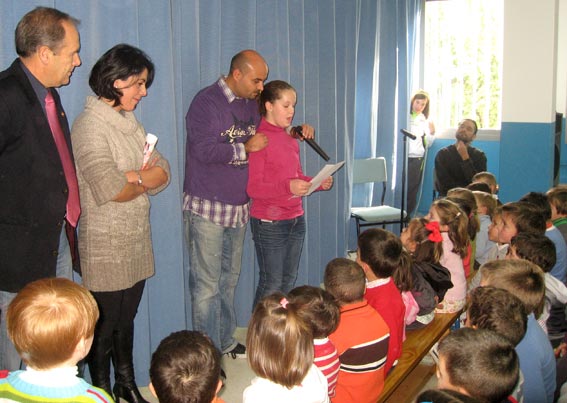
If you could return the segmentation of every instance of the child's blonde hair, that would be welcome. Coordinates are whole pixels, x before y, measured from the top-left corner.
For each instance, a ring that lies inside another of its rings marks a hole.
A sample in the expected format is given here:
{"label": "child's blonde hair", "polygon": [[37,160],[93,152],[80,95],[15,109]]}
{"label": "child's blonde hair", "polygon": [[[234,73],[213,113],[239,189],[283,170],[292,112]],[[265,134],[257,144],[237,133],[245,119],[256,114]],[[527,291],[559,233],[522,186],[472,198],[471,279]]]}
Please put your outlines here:
{"label": "child's blonde hair", "polygon": [[453,243],[453,252],[457,254],[462,258],[465,258],[467,254],[467,249],[470,242],[468,232],[468,218],[467,216],[456,203],[446,199],[439,199],[434,201],[432,206],[436,211],[440,219],[440,224],[448,227],[448,233],[449,237]]}
{"label": "child's blonde hair", "polygon": [[497,206],[497,202],[495,198],[489,193],[481,191],[473,191],[474,196],[477,204],[477,208],[480,207],[485,207],[488,216],[492,217]]}
{"label": "child's blonde hair", "polygon": [[472,242],[476,237],[476,235],[480,228],[480,223],[477,214],[477,204],[475,196],[471,190],[459,187],[451,189],[447,193],[447,199],[448,199],[454,202],[460,207],[462,211],[466,213],[468,218],[468,230],[469,238]]}
{"label": "child's blonde hair", "polygon": [[479,182],[486,183],[491,188],[491,192],[494,188],[494,190],[498,190],[498,186],[495,175],[490,172],[486,171],[485,171],[477,173],[473,176],[472,180],[473,184],[475,182]]}
{"label": "child's blonde hair", "polygon": [[261,300],[256,306],[248,327],[247,338],[247,354],[249,363],[253,371],[259,376],[289,389],[301,384],[313,363],[314,352],[312,335],[309,326],[302,320],[293,304],[289,303],[283,293],[274,293]]}
{"label": "child's blonde hair", "polygon": [[37,370],[43,370],[55,368],[69,360],[72,356],[78,343],[83,339],[87,339],[93,336],[96,323],[99,316],[99,310],[93,297],[87,289],[65,278],[46,278],[27,284],[16,296],[9,306],[7,312],[7,328],[8,334],[25,364]]}
{"label": "child's blonde hair", "polygon": [[506,259],[504,260],[493,260],[488,262],[481,266],[481,283],[484,285],[504,289],[516,296],[522,301],[526,308],[528,314],[533,312],[537,318],[542,312],[545,294],[545,279],[543,270],[535,264],[525,259]]}

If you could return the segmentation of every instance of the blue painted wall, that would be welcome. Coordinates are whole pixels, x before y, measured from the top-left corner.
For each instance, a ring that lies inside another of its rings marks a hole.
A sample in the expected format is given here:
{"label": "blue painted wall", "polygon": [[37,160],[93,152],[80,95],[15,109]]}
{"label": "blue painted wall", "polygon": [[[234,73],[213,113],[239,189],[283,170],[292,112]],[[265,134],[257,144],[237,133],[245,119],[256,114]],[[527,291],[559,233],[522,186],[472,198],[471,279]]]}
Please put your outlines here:
{"label": "blue painted wall", "polygon": [[503,201],[513,201],[518,199],[523,195],[531,191],[546,192],[553,184],[554,147],[555,137],[555,123],[502,122],[500,144],[500,196]]}

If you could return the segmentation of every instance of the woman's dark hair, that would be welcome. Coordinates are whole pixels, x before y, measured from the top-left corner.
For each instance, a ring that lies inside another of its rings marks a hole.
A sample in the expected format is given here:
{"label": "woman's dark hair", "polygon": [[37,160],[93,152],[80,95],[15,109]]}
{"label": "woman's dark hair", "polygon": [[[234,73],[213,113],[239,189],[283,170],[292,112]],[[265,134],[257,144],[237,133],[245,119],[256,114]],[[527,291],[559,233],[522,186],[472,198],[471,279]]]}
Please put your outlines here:
{"label": "woman's dark hair", "polygon": [[149,57],[142,50],[127,44],[119,44],[107,51],[95,64],[91,71],[89,79],[89,85],[96,95],[103,98],[114,101],[114,106],[120,105],[120,97],[123,95],[122,90],[114,87],[115,80],[125,80],[129,77],[139,75],[146,69],[148,73],[146,84],[146,88],[149,88],[153,82],[155,71],[154,65]]}
{"label": "woman's dark hair", "polygon": [[259,99],[259,110],[261,116],[266,116],[267,112],[265,105],[266,101],[267,102],[273,103],[281,97],[281,92],[285,90],[291,90],[295,92],[295,89],[288,83],[284,81],[280,80],[274,80],[264,85],[264,88],[261,93]]}

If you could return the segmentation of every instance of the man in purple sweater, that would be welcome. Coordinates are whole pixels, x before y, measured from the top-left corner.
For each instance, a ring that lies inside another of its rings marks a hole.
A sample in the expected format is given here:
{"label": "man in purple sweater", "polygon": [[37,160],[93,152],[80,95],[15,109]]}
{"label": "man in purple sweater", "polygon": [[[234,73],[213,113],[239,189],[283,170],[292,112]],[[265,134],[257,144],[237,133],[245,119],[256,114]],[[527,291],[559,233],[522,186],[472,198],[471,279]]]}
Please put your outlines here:
{"label": "man in purple sweater", "polygon": [[236,327],[234,304],[234,293],[240,273],[242,250],[249,214],[249,200],[246,190],[248,178],[248,153],[258,151],[267,146],[267,137],[255,131],[260,119],[257,100],[268,74],[268,67],[264,59],[254,50],[243,50],[232,58],[228,76],[219,78],[216,82],[200,91],[193,100],[186,117],[187,139],[184,191],[184,221],[190,259],[190,272],[189,283],[191,295],[193,328],[206,333],[221,352],[230,354],[233,358],[246,356],[246,348],[234,339],[233,334]]}

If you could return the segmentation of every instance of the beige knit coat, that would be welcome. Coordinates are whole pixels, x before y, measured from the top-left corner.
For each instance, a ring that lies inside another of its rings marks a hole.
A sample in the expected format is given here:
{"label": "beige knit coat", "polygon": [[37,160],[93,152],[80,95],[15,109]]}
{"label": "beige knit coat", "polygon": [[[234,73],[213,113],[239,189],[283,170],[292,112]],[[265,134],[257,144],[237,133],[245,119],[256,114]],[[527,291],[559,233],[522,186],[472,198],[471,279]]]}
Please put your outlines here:
{"label": "beige knit coat", "polygon": [[168,177],[167,182],[158,188],[149,191],[128,202],[116,202],[112,201],[127,183],[125,171],[141,169],[146,132],[132,112],[117,112],[112,107],[95,97],[89,96],[86,101],[85,109],[78,117],[73,124],[71,136],[79,186],[82,212],[79,224],[79,249],[83,283],[91,291],[114,291],[126,289],[154,274],[154,260],[152,248],[149,215],[150,204],[147,193],[152,195],[161,191],[169,184],[170,178],[169,162],[154,149],[152,157],[158,157],[157,165],[164,169]]}

